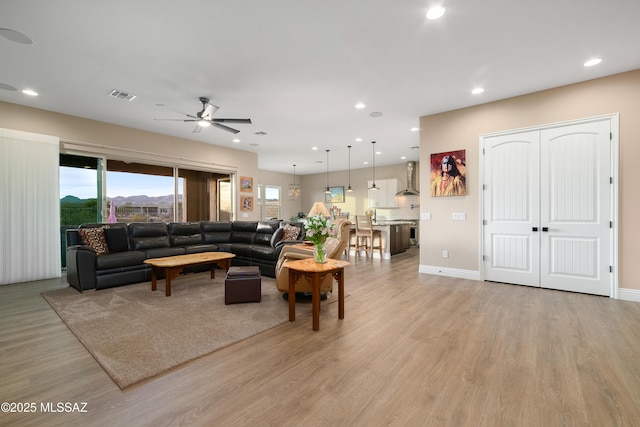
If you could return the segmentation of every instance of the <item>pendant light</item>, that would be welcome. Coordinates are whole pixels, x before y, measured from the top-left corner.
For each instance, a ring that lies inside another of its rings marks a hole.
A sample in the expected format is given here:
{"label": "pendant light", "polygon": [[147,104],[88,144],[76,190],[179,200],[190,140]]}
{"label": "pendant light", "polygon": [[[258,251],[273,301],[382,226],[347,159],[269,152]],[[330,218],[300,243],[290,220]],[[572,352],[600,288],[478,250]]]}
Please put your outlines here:
{"label": "pendant light", "polygon": [[327,161],[326,159],[327,169],[326,175],[327,181],[327,185],[324,191],[325,194],[331,194],[331,191],[329,187],[329,151],[331,151],[327,149],[326,151],[327,155]]}
{"label": "pendant light", "polygon": [[372,145],[372,150],[373,160],[372,165],[373,177],[372,186],[368,188],[370,189],[368,190],[379,190],[380,188],[376,186],[375,179],[375,141],[371,141]]}
{"label": "pendant light", "polygon": [[296,171],[295,173],[296,164],[293,164],[293,184],[289,184],[288,191],[289,196],[290,200],[298,200],[301,194],[301,188],[300,184],[296,184]]}
{"label": "pendant light", "polygon": [[352,146],[348,144],[348,186],[346,190],[348,192],[352,192],[356,190],[352,188],[350,184],[350,166],[351,150]]}

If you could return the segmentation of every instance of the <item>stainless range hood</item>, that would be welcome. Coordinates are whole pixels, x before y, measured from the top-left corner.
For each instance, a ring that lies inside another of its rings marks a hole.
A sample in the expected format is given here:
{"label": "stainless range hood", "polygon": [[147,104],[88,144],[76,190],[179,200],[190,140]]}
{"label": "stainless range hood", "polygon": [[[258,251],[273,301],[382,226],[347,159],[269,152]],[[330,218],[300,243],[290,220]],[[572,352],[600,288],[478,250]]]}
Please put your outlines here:
{"label": "stainless range hood", "polygon": [[419,195],[419,192],[415,188],[415,168],[416,162],[410,160],[407,164],[407,188],[395,194],[397,196]]}

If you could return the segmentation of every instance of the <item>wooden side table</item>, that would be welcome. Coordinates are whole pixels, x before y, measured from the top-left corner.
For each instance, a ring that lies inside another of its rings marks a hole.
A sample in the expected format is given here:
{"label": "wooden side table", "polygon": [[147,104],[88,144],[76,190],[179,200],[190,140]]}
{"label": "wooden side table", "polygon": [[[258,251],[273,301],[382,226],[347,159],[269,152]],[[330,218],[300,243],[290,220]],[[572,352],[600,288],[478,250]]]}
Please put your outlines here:
{"label": "wooden side table", "polygon": [[313,258],[305,259],[287,262],[287,266],[289,270],[289,287],[288,291],[289,311],[289,321],[295,321],[295,283],[298,277],[307,277],[310,281],[312,285],[312,297],[313,331],[319,331],[320,295],[320,284],[325,275],[330,274],[338,283],[339,320],[344,318],[344,267],[349,265],[349,262],[333,259],[327,259],[327,263],[316,263]]}

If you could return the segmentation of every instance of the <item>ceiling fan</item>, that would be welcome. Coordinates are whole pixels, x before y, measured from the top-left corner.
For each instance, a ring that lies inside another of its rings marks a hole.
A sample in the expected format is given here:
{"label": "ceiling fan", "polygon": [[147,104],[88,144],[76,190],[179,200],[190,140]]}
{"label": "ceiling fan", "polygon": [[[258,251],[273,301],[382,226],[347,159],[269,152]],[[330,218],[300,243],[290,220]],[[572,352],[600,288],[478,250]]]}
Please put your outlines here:
{"label": "ceiling fan", "polygon": [[214,105],[209,102],[209,98],[201,97],[199,99],[202,105],[202,110],[197,112],[195,115],[186,113],[173,108],[164,104],[156,104],[157,106],[165,108],[186,116],[189,119],[154,119],[161,121],[172,121],[195,122],[197,124],[193,131],[194,133],[198,133],[205,127],[212,125],[221,129],[235,134],[241,131],[222,124],[223,123],[252,124],[251,119],[225,118],[214,118],[213,116],[219,107]]}

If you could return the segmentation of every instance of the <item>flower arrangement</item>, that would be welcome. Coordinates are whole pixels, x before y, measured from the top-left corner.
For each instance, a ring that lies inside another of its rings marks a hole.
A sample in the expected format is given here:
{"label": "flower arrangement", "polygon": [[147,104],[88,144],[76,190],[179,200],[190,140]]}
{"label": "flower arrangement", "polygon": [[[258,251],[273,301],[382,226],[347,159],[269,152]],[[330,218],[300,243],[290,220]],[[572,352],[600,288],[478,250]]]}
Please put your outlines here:
{"label": "flower arrangement", "polygon": [[314,245],[314,258],[317,263],[326,263],[326,251],[323,246],[327,238],[332,235],[333,224],[329,224],[327,219],[321,215],[316,215],[307,219],[306,228],[306,236]]}
{"label": "flower arrangement", "polygon": [[306,225],[306,234],[307,240],[310,240],[316,246],[324,244],[327,238],[331,236],[333,228],[333,224],[330,224],[328,220],[321,215],[317,215],[308,218]]}

